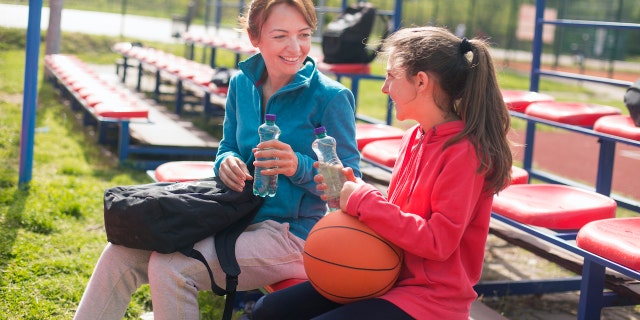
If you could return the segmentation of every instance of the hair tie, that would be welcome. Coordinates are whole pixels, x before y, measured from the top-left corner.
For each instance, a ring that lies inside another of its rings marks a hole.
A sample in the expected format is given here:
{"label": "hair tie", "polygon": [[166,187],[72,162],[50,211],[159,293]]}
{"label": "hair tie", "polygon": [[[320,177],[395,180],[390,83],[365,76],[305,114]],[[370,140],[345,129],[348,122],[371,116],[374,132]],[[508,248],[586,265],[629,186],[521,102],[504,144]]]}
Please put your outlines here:
{"label": "hair tie", "polygon": [[466,37],[464,37],[461,42],[459,46],[459,50],[462,55],[466,54],[467,53],[473,49],[473,47]]}

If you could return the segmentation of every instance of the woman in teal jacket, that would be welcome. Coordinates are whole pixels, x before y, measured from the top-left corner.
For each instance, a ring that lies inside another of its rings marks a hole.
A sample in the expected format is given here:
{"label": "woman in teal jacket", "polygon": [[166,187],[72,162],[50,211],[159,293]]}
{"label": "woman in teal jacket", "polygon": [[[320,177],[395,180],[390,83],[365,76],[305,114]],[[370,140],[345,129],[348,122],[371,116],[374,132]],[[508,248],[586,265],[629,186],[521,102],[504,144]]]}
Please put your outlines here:
{"label": "woman in teal jacket", "polygon": [[291,231],[297,236],[304,239],[312,226],[326,211],[325,204],[319,197],[313,178],[316,172],[312,165],[317,159],[311,147],[314,138],[313,129],[321,125],[326,127],[328,134],[336,138],[338,155],[345,166],[357,169],[360,158],[355,139],[354,101],[352,93],[340,84],[319,72],[313,59],[307,58],[291,82],[282,87],[269,98],[266,104],[262,104],[264,85],[260,80],[265,71],[265,61],[260,53],[239,64],[241,73],[230,81],[229,93],[226,106],[223,136],[215,163],[215,171],[230,187],[234,186],[234,181],[225,181],[225,175],[220,172],[222,164],[230,157],[235,157],[240,161],[233,161],[234,165],[242,163],[248,167],[235,175],[242,177],[241,181],[252,178],[248,168],[253,168],[254,149],[260,141],[256,130],[263,121],[265,113],[277,115],[276,123],[281,129],[280,140],[264,147],[270,149],[258,157],[276,156],[279,160],[274,163],[264,163],[268,167],[274,165],[278,168],[270,171],[278,174],[278,189],[275,198],[267,197],[257,216],[255,222],[271,220],[290,223]]}
{"label": "woman in teal jacket", "polygon": [[[278,187],[276,196],[266,199],[255,220],[239,237],[236,244],[236,256],[241,269],[238,287],[240,291],[255,289],[289,278],[306,278],[302,260],[302,253],[306,236],[312,227],[326,212],[326,206],[315,187],[313,164],[317,159],[311,147],[314,138],[313,129],[322,125],[338,141],[337,152],[344,165],[353,168],[359,177],[359,155],[355,138],[355,110],[353,94],[343,86],[318,72],[315,61],[307,57],[310,50],[312,33],[316,27],[316,17],[312,0],[254,0],[247,11],[245,24],[252,44],[260,49],[260,53],[239,64],[241,72],[231,79],[226,106],[223,138],[215,161],[215,172],[228,187],[241,190],[247,180],[251,180],[254,166],[275,167],[262,173],[278,175]],[[122,319],[133,294],[144,282],[150,284],[155,319],[199,319],[199,311],[197,298],[199,290],[211,288],[208,272],[201,263],[180,253],[163,254],[108,244],[99,260],[76,313],[76,319]],[[276,114],[281,133],[279,141],[259,143],[258,128],[266,113]],[[214,279],[225,279],[216,257],[213,238],[207,238],[195,244],[194,248],[203,253],[214,273]],[[254,161],[266,157],[278,157],[276,161]]]}

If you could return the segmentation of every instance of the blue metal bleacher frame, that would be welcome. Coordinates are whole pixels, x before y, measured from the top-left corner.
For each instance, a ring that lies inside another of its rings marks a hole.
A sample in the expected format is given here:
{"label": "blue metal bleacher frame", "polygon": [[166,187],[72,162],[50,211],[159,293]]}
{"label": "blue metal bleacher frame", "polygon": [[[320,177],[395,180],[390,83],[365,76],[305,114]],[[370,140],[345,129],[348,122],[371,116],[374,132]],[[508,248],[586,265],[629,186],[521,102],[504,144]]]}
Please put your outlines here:
{"label": "blue metal bleacher frame", "polygon": [[[619,206],[640,213],[640,202],[612,193],[612,183],[616,144],[625,144],[640,148],[640,141],[632,140],[595,131],[590,128],[564,124],[527,115],[520,112],[510,111],[511,116],[526,121],[523,168],[529,172],[529,179],[536,179],[549,183],[569,185],[594,191],[610,197],[616,201]],[[576,233],[561,234],[550,232],[518,222],[492,212],[492,219],[515,228],[576,255],[583,259],[581,269],[581,276],[558,279],[540,280],[481,282],[475,288],[480,295],[534,294],[573,291],[580,291],[580,298],[578,310],[578,319],[600,319],[601,309],[608,306],[636,305],[640,303],[637,297],[629,297],[614,291],[605,291],[606,268],[635,280],[640,280],[640,272],[626,267],[580,248],[574,243]],[[588,186],[533,167],[533,152],[537,125],[548,126],[597,138],[600,145],[595,186]],[[530,78],[530,91],[539,92],[540,77],[545,76],[591,82],[619,87],[629,87],[631,82],[564,72],[545,70],[541,69],[542,43],[542,33],[544,25],[609,28],[632,30],[640,30],[640,24],[630,23],[559,19],[560,20],[544,20],[545,0],[536,0],[535,28],[532,53],[532,64]]]}
{"label": "blue metal bleacher frame", "polygon": [[[533,117],[517,112],[511,112],[511,116],[526,120],[526,131],[523,168],[529,172],[530,177],[547,182],[574,185],[581,187],[586,187],[576,183],[537,169],[533,168],[533,153],[535,138],[536,124],[543,124],[596,137],[601,142],[596,183],[593,189],[597,192],[612,197],[617,201],[620,206],[640,213],[640,202],[611,194],[611,189],[616,143],[622,143],[640,147],[640,142],[631,140],[621,137],[596,132],[591,129],[568,125]],[[629,87],[631,82],[572,73],[543,70],[541,66],[542,46],[543,48],[542,35],[544,25],[609,28],[632,30],[640,30],[640,24],[634,23],[609,22],[561,19],[557,20],[544,20],[544,12],[546,4],[546,0],[536,0],[535,30],[532,51],[532,62],[530,78],[530,91],[539,92],[540,77],[545,76],[591,82],[620,87]]]}

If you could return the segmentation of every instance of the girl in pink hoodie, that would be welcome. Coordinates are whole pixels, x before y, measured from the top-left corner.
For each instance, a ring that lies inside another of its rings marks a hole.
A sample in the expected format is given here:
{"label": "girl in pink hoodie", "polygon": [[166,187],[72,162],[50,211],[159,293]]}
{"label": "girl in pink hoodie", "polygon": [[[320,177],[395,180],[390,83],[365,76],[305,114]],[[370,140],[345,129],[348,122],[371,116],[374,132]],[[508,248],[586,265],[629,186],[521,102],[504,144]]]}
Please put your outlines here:
{"label": "girl in pink hoodie", "polygon": [[[384,42],[387,58],[387,77],[381,90],[393,99],[398,120],[414,120],[418,123],[406,132],[393,172],[386,198],[374,187],[361,181],[345,183],[341,193],[341,211],[356,217],[379,234],[404,250],[404,261],[398,281],[391,290],[379,297],[343,305],[329,301],[316,292],[308,282],[265,296],[254,309],[253,319],[468,319],[471,305],[477,296],[473,288],[481,276],[485,244],[488,233],[493,195],[509,185],[512,157],[507,136],[510,126],[510,117],[501,95],[487,44],[479,39],[458,38],[445,29],[434,26],[400,29]],[[323,190],[322,176],[317,176],[318,189]]]}

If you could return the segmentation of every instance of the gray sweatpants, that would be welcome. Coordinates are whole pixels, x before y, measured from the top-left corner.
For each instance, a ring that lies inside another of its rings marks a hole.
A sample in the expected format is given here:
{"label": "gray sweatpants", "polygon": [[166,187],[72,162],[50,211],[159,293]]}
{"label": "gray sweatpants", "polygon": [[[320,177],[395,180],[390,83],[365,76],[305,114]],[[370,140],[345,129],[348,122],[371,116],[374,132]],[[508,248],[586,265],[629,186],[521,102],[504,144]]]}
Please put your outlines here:
{"label": "gray sweatpants", "polygon": [[[88,283],[75,315],[75,319],[83,320],[110,319],[122,319],[130,302],[132,294],[143,284],[150,283],[155,320],[199,319],[199,309],[197,299],[198,291],[210,289],[211,285],[205,266],[199,261],[179,253],[166,254],[123,247],[109,243],[105,248]],[[304,241],[289,232],[288,225],[268,220],[263,222],[251,225],[239,237],[236,244],[236,256],[241,269],[238,290],[243,291],[259,288],[289,278],[306,278],[302,260]],[[224,288],[225,276],[217,260],[212,236],[195,244],[195,248],[202,252],[212,269],[216,283]]]}

